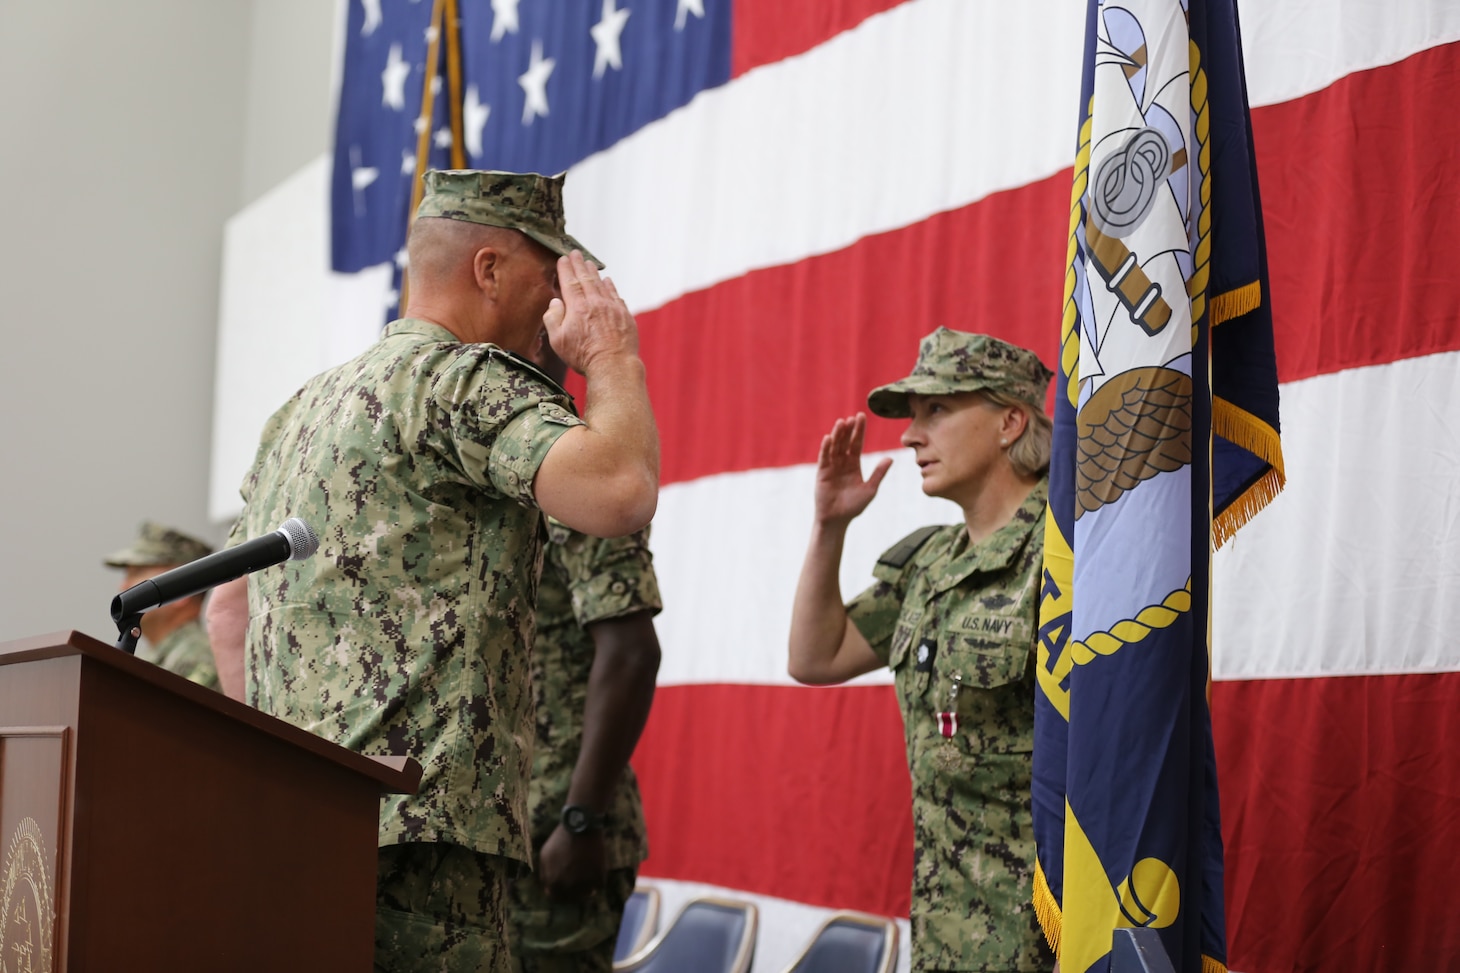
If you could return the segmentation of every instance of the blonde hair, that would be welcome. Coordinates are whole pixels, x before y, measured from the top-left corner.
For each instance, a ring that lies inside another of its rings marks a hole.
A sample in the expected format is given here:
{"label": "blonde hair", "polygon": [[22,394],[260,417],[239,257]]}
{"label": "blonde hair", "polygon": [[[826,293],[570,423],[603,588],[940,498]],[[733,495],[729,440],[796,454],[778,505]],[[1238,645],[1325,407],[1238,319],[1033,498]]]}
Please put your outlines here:
{"label": "blonde hair", "polygon": [[1052,432],[1052,421],[1040,405],[997,392],[985,389],[980,392],[988,402],[999,408],[1016,408],[1025,413],[1027,420],[1024,431],[1008,448],[1007,455],[1016,472],[1022,477],[1034,477],[1044,474],[1050,463]]}

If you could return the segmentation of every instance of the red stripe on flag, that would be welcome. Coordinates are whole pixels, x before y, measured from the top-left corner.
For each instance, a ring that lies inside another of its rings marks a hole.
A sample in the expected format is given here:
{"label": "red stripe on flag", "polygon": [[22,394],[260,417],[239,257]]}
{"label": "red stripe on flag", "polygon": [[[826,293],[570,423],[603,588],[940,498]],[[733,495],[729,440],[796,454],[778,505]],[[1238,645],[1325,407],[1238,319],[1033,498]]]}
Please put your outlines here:
{"label": "red stripe on flag", "polygon": [[[1068,172],[904,228],[870,237],[838,252],[747,274],[640,315],[641,345],[663,444],[662,479],[666,484],[722,472],[814,462],[820,439],[835,418],[864,408],[868,389],[906,375],[915,361],[918,339],[939,325],[990,332],[1036,350],[1048,363],[1054,359],[1063,282],[1069,205]],[[904,423],[875,420],[868,432],[869,449],[895,448]]]}
{"label": "red stripe on flag", "polygon": [[[900,229],[868,237],[840,251],[742,275],[640,315],[641,343],[663,441],[663,481],[670,484],[711,474],[811,462],[832,419],[863,408],[868,389],[908,373],[919,338],[939,325],[992,333],[1033,349],[1054,365],[1067,243],[1070,172],[1064,172]],[[1449,110],[1450,91],[1460,90],[1460,44],[1449,44],[1386,67],[1353,75],[1314,95],[1253,112],[1266,221],[1280,379],[1286,381],[1460,348],[1460,330],[1454,323],[1451,255],[1460,249],[1460,180],[1453,179],[1455,145],[1460,145],[1460,114]],[[903,423],[872,421],[868,449],[895,449]]]}
{"label": "red stripe on flag", "polygon": [[1266,226],[1280,379],[1286,381],[1460,348],[1455,306],[1455,255],[1460,252],[1460,186],[1456,177],[1460,116],[1453,103],[1460,88],[1460,42],[1418,53],[1399,63],[1350,75],[1314,95],[1253,111],[1253,125]]}
{"label": "red stripe on flag", "polygon": [[1219,682],[1213,686],[1214,726],[1225,842],[1225,877],[1230,968],[1254,970],[1346,970],[1396,971],[1460,969],[1460,888],[1453,876],[1460,844],[1460,764],[1450,750],[1460,734],[1460,673],[1314,679]]}
{"label": "red stripe on flag", "polygon": [[899,5],[903,0],[822,0],[814,3],[789,3],[784,0],[736,0],[733,15],[732,76],[738,76],[758,66],[775,62],[806,51],[857,25],[870,16]]}
{"label": "red stripe on flag", "polygon": [[711,684],[660,687],[633,763],[641,784],[652,850],[643,875],[713,884],[827,907],[850,908],[891,916],[908,916],[912,862],[911,799],[900,715],[890,686],[812,688]]}
{"label": "red stripe on flag", "polygon": [[[1222,798],[1230,956],[1232,969],[1447,969],[1460,962],[1460,888],[1452,880],[1454,849],[1460,848],[1460,767],[1435,742],[1460,738],[1460,672],[1447,674],[1221,682],[1213,684],[1214,729]],[[825,689],[715,684],[661,687],[634,762],[643,791],[652,851],[644,875],[706,883],[823,906],[907,915],[911,862],[911,818],[901,723],[890,686]]]}

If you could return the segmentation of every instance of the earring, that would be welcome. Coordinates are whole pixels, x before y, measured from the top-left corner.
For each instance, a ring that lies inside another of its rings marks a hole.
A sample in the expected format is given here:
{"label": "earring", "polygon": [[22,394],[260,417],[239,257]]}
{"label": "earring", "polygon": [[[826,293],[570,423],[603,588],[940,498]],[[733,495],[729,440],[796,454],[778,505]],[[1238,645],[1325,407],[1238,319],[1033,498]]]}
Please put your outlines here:
{"label": "earring", "polygon": [[1005,438],[1000,438],[1000,446],[1007,446],[1009,441]]}

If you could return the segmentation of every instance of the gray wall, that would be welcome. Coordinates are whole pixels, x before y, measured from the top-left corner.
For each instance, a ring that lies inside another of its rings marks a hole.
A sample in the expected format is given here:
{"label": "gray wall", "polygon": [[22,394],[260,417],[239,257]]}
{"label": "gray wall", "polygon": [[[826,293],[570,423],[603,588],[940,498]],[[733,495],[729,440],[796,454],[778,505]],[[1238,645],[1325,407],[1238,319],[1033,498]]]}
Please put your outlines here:
{"label": "gray wall", "polygon": [[332,107],[329,83],[336,0],[133,0],[127,3],[82,1],[0,4],[0,263],[6,322],[0,360],[0,640],[74,627],[108,641],[116,637],[106,609],[120,577],[100,565],[102,555],[129,542],[140,519],[160,519],[216,543],[227,529],[205,519],[222,229],[228,216],[327,148]]}

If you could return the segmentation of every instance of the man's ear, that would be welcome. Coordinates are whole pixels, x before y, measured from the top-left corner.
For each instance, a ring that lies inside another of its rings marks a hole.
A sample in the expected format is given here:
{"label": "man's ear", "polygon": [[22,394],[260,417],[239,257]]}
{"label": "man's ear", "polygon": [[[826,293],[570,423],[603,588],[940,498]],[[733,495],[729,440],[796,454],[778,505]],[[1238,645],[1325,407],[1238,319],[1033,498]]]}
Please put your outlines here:
{"label": "man's ear", "polygon": [[473,275],[476,286],[488,296],[495,297],[498,283],[498,274],[501,262],[501,253],[494,247],[487,246],[479,249],[474,253],[472,263]]}

